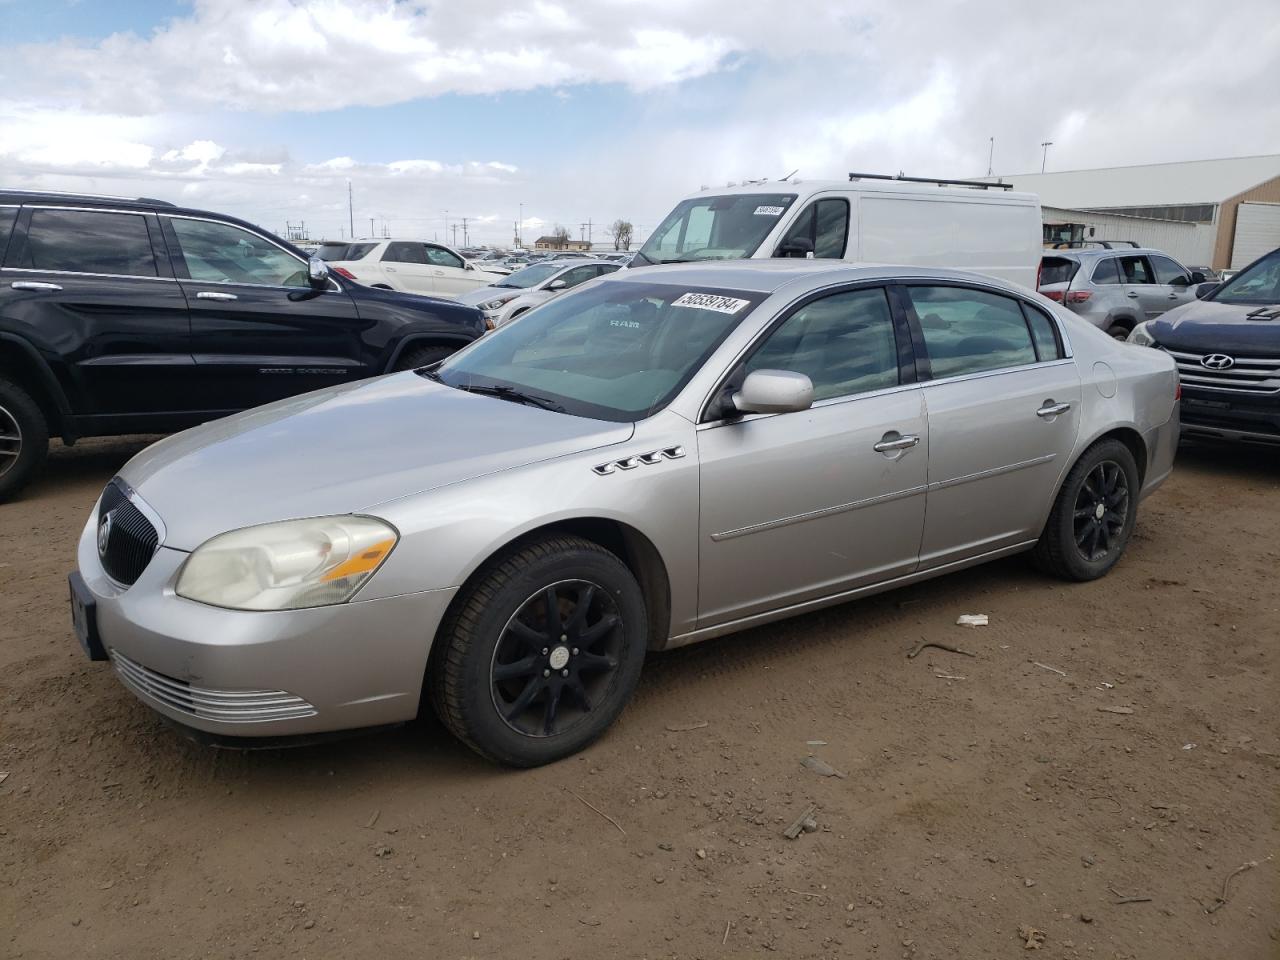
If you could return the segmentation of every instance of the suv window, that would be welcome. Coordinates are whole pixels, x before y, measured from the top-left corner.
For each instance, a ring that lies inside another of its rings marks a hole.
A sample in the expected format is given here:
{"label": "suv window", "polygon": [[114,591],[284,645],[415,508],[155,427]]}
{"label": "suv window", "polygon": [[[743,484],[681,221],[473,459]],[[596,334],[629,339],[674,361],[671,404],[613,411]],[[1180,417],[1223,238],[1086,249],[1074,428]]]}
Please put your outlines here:
{"label": "suv window", "polygon": [[1120,269],[1123,276],[1123,282],[1130,284],[1150,284],[1154,282],[1149,265],[1145,257],[1139,256],[1128,256],[1119,258]]}
{"label": "suv window", "polygon": [[1080,262],[1070,258],[1045,256],[1041,261],[1039,279],[1039,286],[1070,282],[1080,267]]}
{"label": "suv window", "polygon": [[18,207],[0,207],[0,263],[3,262],[5,250],[11,237],[12,230],[18,211]]}
{"label": "suv window", "polygon": [[370,252],[378,244],[370,243],[326,242],[320,246],[316,256],[326,261],[349,261],[360,260]]}
{"label": "suv window", "polygon": [[422,243],[401,241],[389,243],[381,259],[382,262],[406,263],[411,264],[427,264],[426,249]]}
{"label": "suv window", "polygon": [[425,249],[427,261],[434,266],[465,269],[465,265],[461,258],[449,251],[438,247],[427,245]]}
{"label": "suv window", "polygon": [[1188,271],[1170,258],[1164,256],[1150,255],[1149,260],[1155,274],[1156,282],[1164,285],[1176,284],[1184,286],[1188,285],[1190,280]]}
{"label": "suv window", "polygon": [[296,257],[258,235],[230,224],[170,216],[168,221],[179,243],[182,260],[189,278],[201,282],[225,282],[272,286],[308,286],[306,265]]}
{"label": "suv window", "polygon": [[934,379],[1034,363],[1038,360],[1027,322],[1017,302],[1005,297],[963,287],[907,286],[906,290],[918,315]]}
{"label": "suv window", "polygon": [[1119,284],[1121,281],[1116,258],[1108,257],[1098,262],[1092,275],[1092,283],[1100,285]]}
{"label": "suv window", "polygon": [[39,208],[32,210],[25,245],[11,266],[31,269],[155,278],[158,274],[145,217],[139,214]]}
{"label": "suv window", "polygon": [[814,245],[814,257],[822,259],[841,259],[844,255],[848,233],[849,213],[849,202],[842,198],[825,198],[812,203],[805,209],[780,242],[780,246],[790,240],[800,238],[808,239]]}
{"label": "suv window", "polygon": [[897,353],[892,322],[885,291],[881,288],[842,292],[816,300],[800,308],[772,332],[745,364],[746,373],[760,369],[786,370],[806,374],[813,383],[815,401],[897,386],[899,382]]}

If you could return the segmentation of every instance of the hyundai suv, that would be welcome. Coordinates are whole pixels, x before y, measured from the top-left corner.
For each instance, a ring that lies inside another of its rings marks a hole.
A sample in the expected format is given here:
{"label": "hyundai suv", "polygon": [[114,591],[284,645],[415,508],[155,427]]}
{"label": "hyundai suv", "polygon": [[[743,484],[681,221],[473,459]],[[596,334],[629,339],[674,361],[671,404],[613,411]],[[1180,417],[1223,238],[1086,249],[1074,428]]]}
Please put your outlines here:
{"label": "hyundai suv", "polygon": [[71,443],[81,437],[171,431],[314,389],[438,361],[485,333],[484,319],[478,310],[451,302],[368,288],[332,274],[322,260],[310,260],[296,247],[251,224],[224,215],[183,208],[158,200],[0,190],[0,501],[11,495],[33,476],[46,458],[50,435]]}
{"label": "hyundai suv", "polygon": [[1037,282],[1038,292],[1058,302],[1114,337],[1123,340],[1140,323],[1195,300],[1197,285],[1206,281],[1203,273],[1188,269],[1163,252],[1139,247],[1131,241],[1122,241],[1129,246],[1117,247],[1118,241],[1094,241],[1100,248],[1055,250],[1042,256]]}

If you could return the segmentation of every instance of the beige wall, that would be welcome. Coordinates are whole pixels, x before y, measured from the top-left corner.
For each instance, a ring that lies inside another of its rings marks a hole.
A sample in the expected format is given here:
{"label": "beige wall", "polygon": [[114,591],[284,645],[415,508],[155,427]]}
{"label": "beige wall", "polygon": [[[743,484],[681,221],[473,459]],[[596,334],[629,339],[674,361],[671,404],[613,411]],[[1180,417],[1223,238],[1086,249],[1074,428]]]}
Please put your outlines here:
{"label": "beige wall", "polygon": [[1232,258],[1232,249],[1236,230],[1237,210],[1240,203],[1249,201],[1270,202],[1280,202],[1280,177],[1275,177],[1249,190],[1232,197],[1222,203],[1219,208],[1217,237],[1211,266],[1216,269],[1224,269],[1230,266]]}

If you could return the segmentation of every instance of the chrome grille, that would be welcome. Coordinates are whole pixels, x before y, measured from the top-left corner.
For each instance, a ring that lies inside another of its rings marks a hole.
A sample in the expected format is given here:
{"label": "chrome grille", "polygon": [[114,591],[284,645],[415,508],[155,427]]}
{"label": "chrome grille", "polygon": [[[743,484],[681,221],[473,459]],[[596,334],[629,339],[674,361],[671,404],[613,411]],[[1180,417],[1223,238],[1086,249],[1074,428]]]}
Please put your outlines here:
{"label": "chrome grille", "polygon": [[1234,364],[1226,369],[1210,369],[1200,363],[1205,354],[1166,350],[1175,360],[1182,383],[1186,386],[1254,395],[1274,394],[1280,392],[1280,358],[1255,358],[1233,357]]}
{"label": "chrome grille", "polygon": [[99,542],[99,555],[105,572],[117,582],[129,586],[136,582],[152,559],[159,544],[159,535],[154,526],[129,498],[119,482],[113,480],[104,490],[99,507],[98,520],[100,532],[105,518],[111,517],[105,545]]}
{"label": "chrome grille", "polygon": [[135,694],[191,716],[211,720],[242,723],[276,721],[309,717],[317,714],[313,706],[297,696],[279,690],[222,690],[199,687],[167,676],[136,663],[113,648],[110,652],[112,661],[121,679]]}

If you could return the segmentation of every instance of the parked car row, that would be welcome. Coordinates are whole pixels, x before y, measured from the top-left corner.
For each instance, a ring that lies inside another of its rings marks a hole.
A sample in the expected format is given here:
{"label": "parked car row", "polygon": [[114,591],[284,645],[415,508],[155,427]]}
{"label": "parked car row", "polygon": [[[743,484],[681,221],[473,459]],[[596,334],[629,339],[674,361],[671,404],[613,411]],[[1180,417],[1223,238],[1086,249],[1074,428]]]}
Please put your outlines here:
{"label": "parked car row", "polygon": [[539,305],[586,282],[620,269],[620,264],[608,260],[576,259],[551,259],[529,265],[485,287],[474,290],[460,297],[459,302],[478,307],[483,313],[488,327],[495,328]]}

